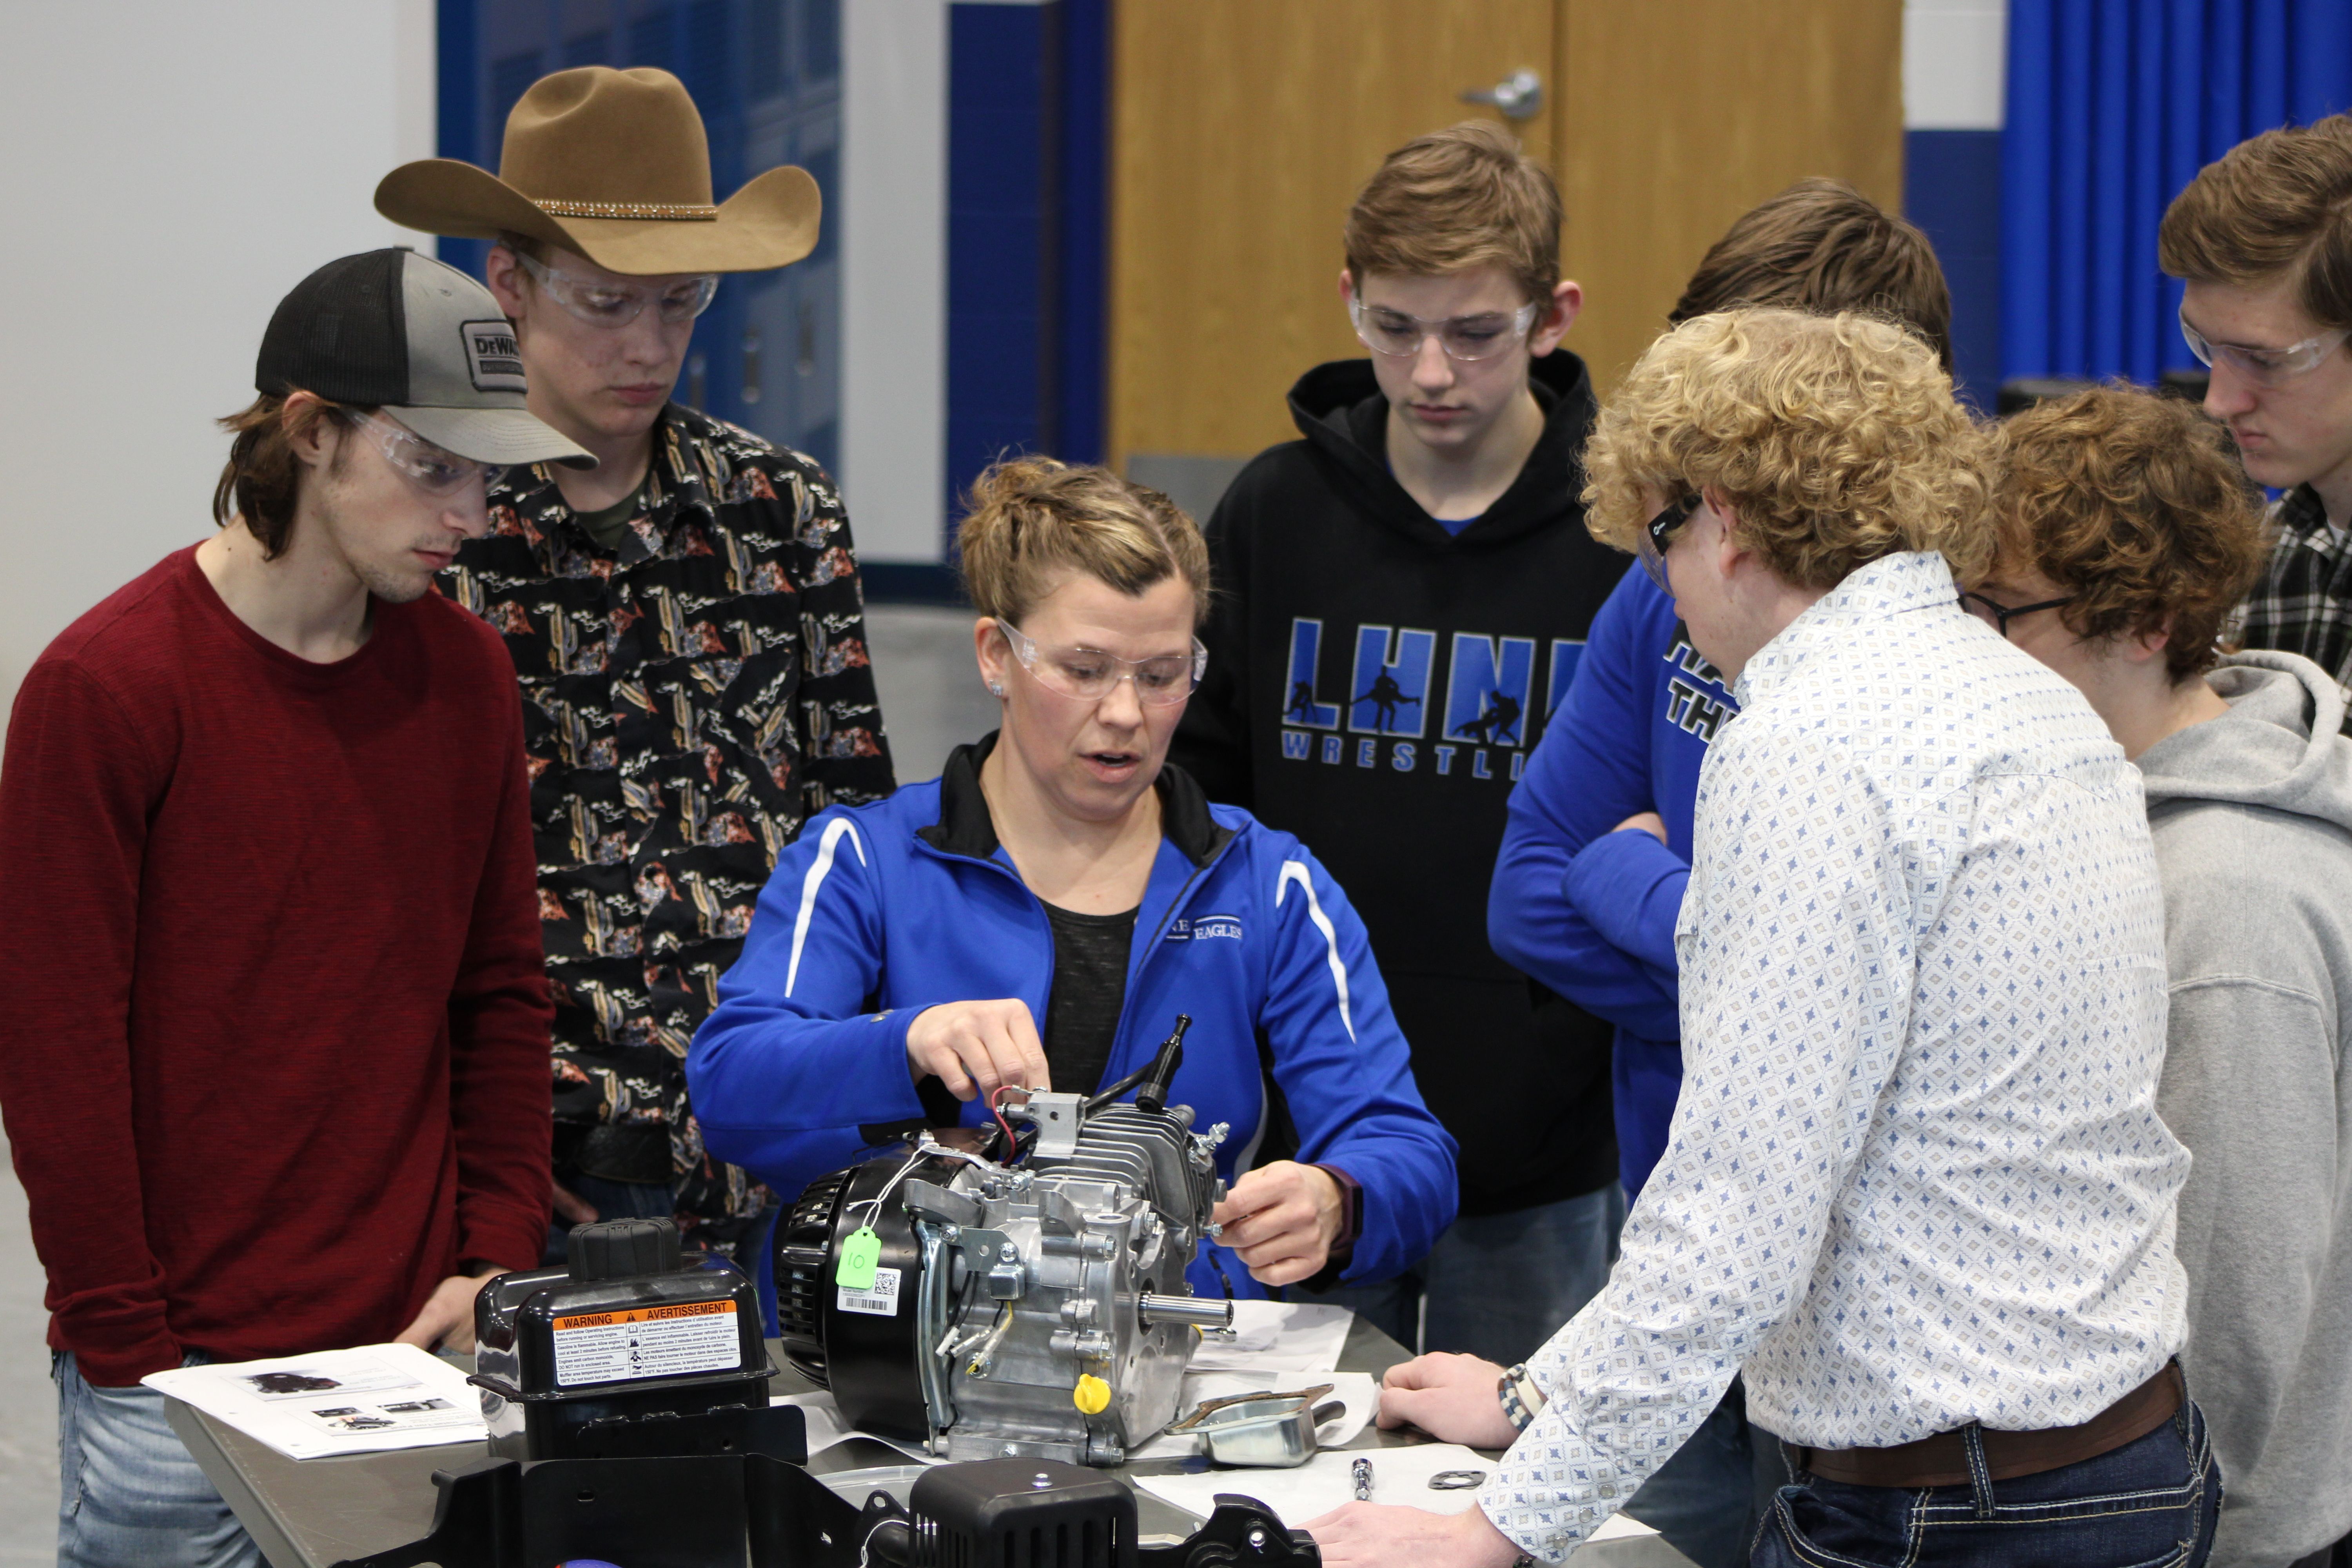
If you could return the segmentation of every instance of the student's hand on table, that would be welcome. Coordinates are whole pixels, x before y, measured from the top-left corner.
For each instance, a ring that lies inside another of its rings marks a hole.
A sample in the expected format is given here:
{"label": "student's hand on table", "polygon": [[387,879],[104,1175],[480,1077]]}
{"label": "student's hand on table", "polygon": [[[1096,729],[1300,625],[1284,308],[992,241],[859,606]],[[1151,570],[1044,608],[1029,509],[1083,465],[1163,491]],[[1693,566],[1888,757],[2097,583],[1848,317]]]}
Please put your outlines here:
{"label": "student's hand on table", "polygon": [[1034,1090],[1050,1089],[1050,1077],[1034,1021],[1024,1002],[1014,998],[943,1004],[926,1009],[909,1025],[906,1049],[914,1079],[936,1075],[958,1100],[988,1099],[999,1087],[1009,1084]]}
{"label": "student's hand on table", "polygon": [[1483,1448],[1507,1448],[1519,1435],[1502,1407],[1497,1388],[1505,1368],[1472,1355],[1433,1352],[1390,1368],[1384,1376],[1376,1421],[1384,1429],[1411,1424],[1440,1441]]}
{"label": "student's hand on table", "polygon": [[477,1275],[457,1275],[445,1279],[435,1289],[415,1320],[394,1339],[395,1343],[414,1344],[432,1352],[437,1345],[458,1353],[470,1353],[475,1348],[474,1301],[484,1282],[509,1271],[493,1268]]}
{"label": "student's hand on table", "polygon": [[1519,1547],[1493,1525],[1476,1506],[1458,1515],[1444,1516],[1412,1508],[1350,1502],[1304,1524],[1318,1546],[1324,1568],[1508,1568],[1519,1556]]}
{"label": "student's hand on table", "polygon": [[592,1205],[557,1182],[552,1188],[552,1206],[555,1214],[563,1220],[572,1225],[595,1223],[600,1219],[599,1211]]}
{"label": "student's hand on table", "polygon": [[1345,1218],[1346,1198],[1337,1179],[1313,1165],[1281,1160],[1244,1173],[1213,1211],[1213,1219],[1222,1228],[1219,1239],[1238,1255],[1255,1279],[1272,1287],[1307,1279],[1322,1269]]}
{"label": "student's hand on table", "polygon": [[1663,844],[1667,843],[1667,832],[1661,816],[1654,811],[1637,813],[1622,822],[1612,832],[1638,830],[1652,834]]}

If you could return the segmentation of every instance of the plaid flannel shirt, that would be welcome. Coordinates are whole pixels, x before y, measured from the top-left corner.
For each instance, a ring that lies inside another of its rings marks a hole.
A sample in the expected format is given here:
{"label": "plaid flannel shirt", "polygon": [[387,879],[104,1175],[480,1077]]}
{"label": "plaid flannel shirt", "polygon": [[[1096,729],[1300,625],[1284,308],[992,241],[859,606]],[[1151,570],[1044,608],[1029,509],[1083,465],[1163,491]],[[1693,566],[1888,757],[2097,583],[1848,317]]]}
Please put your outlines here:
{"label": "plaid flannel shirt", "polygon": [[736,954],[777,855],[824,805],[886,797],[895,786],[866,645],[861,591],[847,519],[834,484],[814,460],[698,412],[671,404],[657,424],[649,480],[617,551],[599,547],[580,524],[544,467],[515,468],[489,497],[491,532],[462,547],[441,588],[503,633],[521,685],[546,959],[555,1004],[553,1078],[559,1173],[673,1184],[679,1223],[700,1243],[728,1250],[761,1212],[766,1191],[739,1169],[709,1159],[688,1104],[683,1056]]}
{"label": "plaid flannel shirt", "polygon": [[[2316,492],[2308,485],[2295,488],[2273,509],[2274,535],[2269,557],[2258,582],[2232,617],[2224,639],[2242,647],[2286,651],[2308,658],[2329,672],[2341,686],[2352,685],[2352,531],[2331,528]],[[2352,734],[2352,713],[2348,713],[2345,731]]]}

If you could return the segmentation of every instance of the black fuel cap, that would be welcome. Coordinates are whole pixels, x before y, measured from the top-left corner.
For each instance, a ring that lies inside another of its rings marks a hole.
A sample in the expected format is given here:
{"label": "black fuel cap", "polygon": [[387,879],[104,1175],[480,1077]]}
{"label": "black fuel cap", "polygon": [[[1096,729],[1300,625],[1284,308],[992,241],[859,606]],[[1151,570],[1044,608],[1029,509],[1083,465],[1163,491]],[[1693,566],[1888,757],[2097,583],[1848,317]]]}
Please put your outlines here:
{"label": "black fuel cap", "polygon": [[668,1218],[636,1218],[586,1224],[574,1227],[569,1235],[568,1274],[574,1281],[590,1282],[675,1272],[680,1268],[681,1244],[676,1223]]}

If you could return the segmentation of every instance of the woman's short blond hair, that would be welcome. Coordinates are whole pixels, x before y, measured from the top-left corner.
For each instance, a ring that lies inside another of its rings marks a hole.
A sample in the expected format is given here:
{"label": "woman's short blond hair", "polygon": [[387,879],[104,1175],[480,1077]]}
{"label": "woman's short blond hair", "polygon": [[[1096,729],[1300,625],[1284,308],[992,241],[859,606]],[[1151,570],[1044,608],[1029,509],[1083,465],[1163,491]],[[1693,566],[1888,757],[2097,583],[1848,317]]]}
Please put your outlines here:
{"label": "woman's short blond hair", "polygon": [[1782,309],[1742,308],[1694,318],[1656,339],[1600,412],[1585,450],[1587,523],[1596,539],[1631,552],[1657,503],[1717,488],[1739,515],[1736,536],[1790,584],[1831,589],[1863,564],[1895,552],[1939,551],[1961,581],[1978,574],[1992,551],[1987,440],[1957,401],[1934,349],[1900,325],[1866,314],[1814,315]]}
{"label": "woman's short blond hair", "polygon": [[1122,479],[1098,466],[1070,466],[1050,458],[1028,458],[997,462],[971,487],[968,514],[959,529],[960,570],[967,595],[982,615],[1017,625],[1066,572],[1083,573],[1131,597],[1172,576],[1181,578],[1192,593],[1195,629],[1207,618],[1210,604],[1210,566],[1205,541],[1194,521],[1162,492]]}

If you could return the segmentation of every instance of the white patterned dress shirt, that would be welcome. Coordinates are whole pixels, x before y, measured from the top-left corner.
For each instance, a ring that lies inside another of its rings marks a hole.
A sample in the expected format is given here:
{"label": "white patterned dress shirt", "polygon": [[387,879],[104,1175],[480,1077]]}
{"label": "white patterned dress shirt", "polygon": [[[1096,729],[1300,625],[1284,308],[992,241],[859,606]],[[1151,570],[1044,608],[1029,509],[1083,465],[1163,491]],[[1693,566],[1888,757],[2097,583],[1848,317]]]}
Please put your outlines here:
{"label": "white patterned dress shirt", "polygon": [[1869,563],[1806,611],[1748,663],[1735,688],[1740,711],[1711,746],[1698,789],[1694,867],[1677,931],[1685,1077],[1665,1154],[1633,1210],[1609,1287],[1528,1363],[1548,1400],[1478,1498],[1488,1519],[1538,1559],[1563,1558],[1697,1429],[1743,1368],[1750,1418],[1792,1444],[1830,1447],[1896,1445],[1969,1424],[2021,1431],[2086,1421],[2156,1373],[2184,1341],[2186,1281],[2174,1255],[2175,1202],[2190,1162],[2154,1109],[2167,1033],[2162,907],[2138,775],[2078,691],[1963,611],[1941,556],[1908,552]]}

